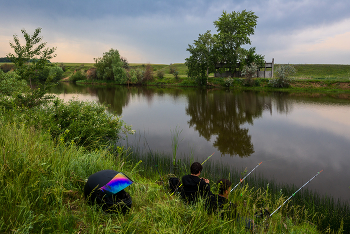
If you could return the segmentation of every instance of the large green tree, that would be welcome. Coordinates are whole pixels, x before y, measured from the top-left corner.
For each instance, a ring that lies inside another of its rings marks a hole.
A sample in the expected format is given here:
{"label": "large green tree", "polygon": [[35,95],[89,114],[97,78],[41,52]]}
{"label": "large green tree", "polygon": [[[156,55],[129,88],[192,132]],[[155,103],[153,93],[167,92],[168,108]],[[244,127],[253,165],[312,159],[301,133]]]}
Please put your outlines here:
{"label": "large green tree", "polygon": [[242,69],[246,65],[250,65],[251,63],[262,64],[264,57],[255,53],[255,47],[248,49],[243,48],[244,45],[251,44],[250,36],[254,34],[254,30],[257,24],[257,16],[251,11],[244,10],[241,12],[236,12],[228,13],[224,11],[217,21],[213,21],[218,33],[211,35],[209,31],[202,35],[200,33],[198,40],[194,41],[193,45],[189,45],[187,51],[189,51],[191,55],[185,60],[189,70],[188,75],[201,83],[206,79],[209,73],[215,71],[215,66],[218,62],[224,64],[223,70],[228,68],[230,72],[234,72],[238,69]]}
{"label": "large green tree", "polygon": [[209,29],[207,32],[199,36],[198,40],[195,40],[194,44],[189,46],[188,50],[191,54],[190,58],[186,58],[186,64],[188,68],[188,76],[196,79],[199,84],[202,85],[206,84],[207,79],[209,72],[213,72],[215,68],[215,56],[213,52],[213,48],[215,43],[215,38],[211,34]]}
{"label": "large green tree", "polygon": [[54,53],[56,49],[55,47],[49,48],[46,47],[47,42],[42,42],[43,37],[39,36],[42,28],[36,28],[33,35],[28,34],[24,28],[21,31],[25,40],[25,44],[21,45],[19,37],[15,34],[13,37],[15,42],[10,42],[10,47],[14,49],[14,53],[10,53],[6,56],[16,65],[16,72],[20,75],[22,79],[25,79],[29,81],[30,85],[32,85],[32,81],[37,79],[38,75],[45,67],[49,62],[49,60],[57,56]]}
{"label": "large green tree", "polygon": [[104,53],[102,57],[98,58],[94,58],[97,75],[97,78],[103,80],[113,80],[118,82],[122,84],[126,83],[127,79],[126,70],[123,68],[125,63],[124,62],[121,58],[119,53],[118,50],[110,49],[109,51]]}

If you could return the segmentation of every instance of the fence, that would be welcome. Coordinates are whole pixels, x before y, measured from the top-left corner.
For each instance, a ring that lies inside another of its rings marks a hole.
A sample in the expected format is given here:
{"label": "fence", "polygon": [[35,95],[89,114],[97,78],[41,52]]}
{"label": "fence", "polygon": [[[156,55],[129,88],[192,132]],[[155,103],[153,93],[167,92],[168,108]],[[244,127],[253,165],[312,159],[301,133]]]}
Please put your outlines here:
{"label": "fence", "polygon": [[[259,67],[257,71],[256,77],[263,78],[273,78],[274,62],[274,58],[273,58],[271,63],[267,63],[265,60],[265,63],[263,67]],[[227,67],[228,66],[224,63],[217,63],[215,67],[216,71],[214,74],[215,77],[241,77],[241,71],[236,71],[234,72],[230,71],[218,72],[218,69]],[[237,64],[238,66],[240,65],[238,64]]]}

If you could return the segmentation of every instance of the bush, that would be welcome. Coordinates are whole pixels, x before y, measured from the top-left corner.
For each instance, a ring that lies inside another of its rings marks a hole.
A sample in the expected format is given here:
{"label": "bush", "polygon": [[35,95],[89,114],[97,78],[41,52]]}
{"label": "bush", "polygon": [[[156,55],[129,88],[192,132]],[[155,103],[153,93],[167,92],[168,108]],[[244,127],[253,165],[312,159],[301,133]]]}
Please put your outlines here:
{"label": "bush", "polygon": [[175,79],[176,79],[180,78],[178,77],[179,73],[177,70],[174,70],[173,74]]}
{"label": "bush", "polygon": [[61,67],[64,73],[66,71],[66,67],[64,63],[60,63],[59,67]]}
{"label": "bush", "polygon": [[127,81],[127,73],[125,69],[124,69],[126,58],[124,62],[123,61],[120,57],[118,50],[110,49],[109,51],[104,53],[102,58],[95,58],[95,63],[97,78],[101,80],[113,80],[119,83],[120,84],[125,84]]}
{"label": "bush", "polygon": [[174,65],[172,64],[170,64],[169,69],[169,73],[172,74],[176,71],[176,69]]}
{"label": "bush", "polygon": [[289,87],[291,82],[294,79],[288,77],[296,72],[294,66],[287,64],[289,65],[282,65],[278,66],[275,72],[277,76],[277,78],[270,79],[269,83],[269,87],[270,86],[277,88],[284,88]]}
{"label": "bush", "polygon": [[149,64],[147,64],[143,75],[143,83],[150,81],[154,80],[153,79],[153,69],[151,65]]}
{"label": "bush", "polygon": [[60,81],[58,80],[62,79],[63,71],[61,67],[53,65],[49,65],[47,66],[46,66],[41,70],[36,73],[36,77],[40,82],[44,82],[49,78],[50,81]]}
{"label": "bush", "polygon": [[92,102],[71,100],[67,103],[57,98],[53,103],[45,105],[44,107],[39,107],[28,114],[28,121],[30,125],[37,126],[49,131],[52,137],[57,141],[68,143],[74,142],[75,144],[89,148],[97,148],[111,144],[115,144],[120,139],[122,131],[126,133],[130,132],[130,127],[126,126],[121,119],[108,112],[106,106]]}
{"label": "bush", "polygon": [[230,77],[229,77],[224,80],[225,86],[230,87],[233,85],[234,81],[234,79]]}
{"label": "bush", "polygon": [[252,78],[257,76],[257,73],[258,67],[254,62],[249,65],[250,66],[246,65],[244,66],[241,72],[241,75],[246,77],[246,81],[242,84],[245,86],[255,86],[255,82]]}
{"label": "bush", "polygon": [[164,77],[165,72],[163,71],[165,70],[161,69],[157,71],[157,76],[159,79],[163,79]]}
{"label": "bush", "polygon": [[76,71],[73,75],[70,76],[69,80],[73,82],[75,82],[79,80],[86,80],[87,78],[86,74],[81,70]]}
{"label": "bush", "polygon": [[16,72],[12,71],[5,73],[1,70],[0,71],[0,93],[1,95],[10,96],[16,92],[19,93],[21,93],[28,89],[28,86],[26,81],[22,79],[21,78]]}
{"label": "bush", "polygon": [[2,64],[0,67],[1,70],[6,73],[10,71],[15,69],[15,65],[13,64],[9,64],[5,63],[6,64]]}

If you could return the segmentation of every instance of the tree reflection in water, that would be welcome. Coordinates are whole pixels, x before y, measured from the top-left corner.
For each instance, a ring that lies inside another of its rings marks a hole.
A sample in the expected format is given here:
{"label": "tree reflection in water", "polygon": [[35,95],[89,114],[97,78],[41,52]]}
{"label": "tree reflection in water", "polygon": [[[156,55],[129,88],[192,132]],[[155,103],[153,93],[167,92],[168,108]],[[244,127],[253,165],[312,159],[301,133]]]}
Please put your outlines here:
{"label": "tree reflection in water", "polygon": [[253,120],[262,116],[263,110],[267,109],[271,111],[271,98],[269,97],[260,96],[253,92],[243,92],[237,93],[217,91],[198,90],[196,93],[190,93],[188,96],[188,107],[186,108],[186,112],[191,118],[188,125],[199,132],[199,134],[209,141],[212,136],[217,136],[213,145],[223,154],[227,154],[233,156],[247,157],[254,153],[254,147],[251,141],[251,136],[247,127],[243,127],[246,123],[253,125]]}

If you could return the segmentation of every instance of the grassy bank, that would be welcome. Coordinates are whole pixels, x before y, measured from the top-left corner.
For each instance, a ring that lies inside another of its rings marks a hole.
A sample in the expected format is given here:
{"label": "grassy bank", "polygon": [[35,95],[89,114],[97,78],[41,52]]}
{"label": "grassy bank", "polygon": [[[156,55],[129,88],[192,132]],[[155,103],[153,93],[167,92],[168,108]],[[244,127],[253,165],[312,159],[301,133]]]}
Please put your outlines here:
{"label": "grassy bank", "polygon": [[[249,232],[245,228],[245,224],[232,220],[224,220],[214,214],[208,215],[201,203],[196,206],[187,206],[176,196],[171,196],[163,186],[153,165],[157,164],[161,172],[162,179],[166,181],[167,175],[172,171],[171,164],[166,158],[158,154],[141,154],[135,150],[131,151],[118,147],[117,152],[111,153],[103,149],[89,151],[74,144],[55,144],[50,138],[49,133],[36,130],[27,127],[22,124],[11,124],[1,121],[0,126],[1,165],[0,182],[2,189],[0,193],[0,232],[9,233],[157,233],[241,233]],[[125,190],[130,193],[133,201],[132,209],[125,216],[116,214],[106,214],[97,208],[87,205],[83,196],[83,187],[89,175],[102,169],[111,169],[122,171],[136,182]],[[321,231],[330,233],[341,230],[342,226],[322,228],[319,224],[308,221],[315,213],[308,209],[295,204],[289,203],[265,222],[261,219],[255,218],[255,233],[319,233],[317,226]],[[238,211],[241,216],[253,219],[256,211],[263,207],[271,211],[278,207],[286,199],[287,193],[272,192],[272,185],[267,189],[253,188],[251,180],[247,180],[247,184],[237,189],[230,196],[230,200],[238,204]],[[221,165],[215,165],[208,163],[205,167],[204,175],[212,179],[230,174],[229,170]],[[179,162],[177,174],[185,174],[191,160]],[[234,182],[239,176],[239,172],[231,172],[230,177]],[[217,189],[212,185],[213,193]]]}
{"label": "grassy bank", "polygon": [[[290,88],[276,89],[268,86],[268,79],[260,78],[256,78],[258,86],[252,87],[243,86],[239,78],[231,88],[236,89],[250,90],[248,89],[262,90],[298,92],[319,92],[342,93],[350,93],[350,65],[317,64],[295,64],[294,66],[297,72],[292,76],[293,80]],[[198,86],[195,81],[187,77],[187,68],[185,64],[180,63],[178,64],[173,64],[169,65],[161,64],[151,64],[153,71],[154,80],[146,82],[146,85],[163,86]],[[215,78],[213,74],[209,74],[208,82],[209,86],[216,88],[227,88],[224,78]],[[89,80],[91,81],[77,81],[81,84],[113,84],[113,81]],[[147,64],[130,64],[130,68],[144,68]],[[163,78],[158,77],[157,74],[160,69],[165,73]],[[175,68],[178,73],[177,79],[170,71]],[[275,64],[275,70],[279,65],[280,64]],[[86,68],[93,64],[85,65]]]}
{"label": "grassy bank", "polygon": [[[43,132],[28,128],[20,124],[7,124],[2,121],[0,125],[1,166],[0,179],[1,190],[0,227],[0,232],[9,233],[153,233],[246,233],[245,225],[234,220],[223,220],[214,214],[208,215],[201,203],[196,206],[190,206],[184,205],[177,196],[170,196],[159,182],[158,175],[146,171],[142,165],[148,162],[148,158],[143,159],[142,163],[137,163],[130,153],[119,147],[116,154],[112,154],[103,149],[88,151],[73,144],[66,145],[60,144],[54,144],[47,132]],[[126,216],[115,214],[106,214],[97,208],[88,206],[83,197],[83,187],[86,179],[90,174],[105,169],[111,169],[122,171],[136,182],[125,190],[131,194],[133,202],[132,208]],[[255,233],[318,233],[316,225],[307,221],[308,211],[298,206],[292,206],[288,205],[264,223],[260,220],[256,219]],[[242,186],[231,195],[230,200],[238,203],[238,211],[242,217],[254,218],[254,214],[258,209],[261,201],[270,208],[274,208],[281,204],[286,197],[282,196],[274,201],[270,199],[270,193],[266,191],[253,189],[247,186]],[[288,217],[284,214],[293,210],[293,215]]]}

